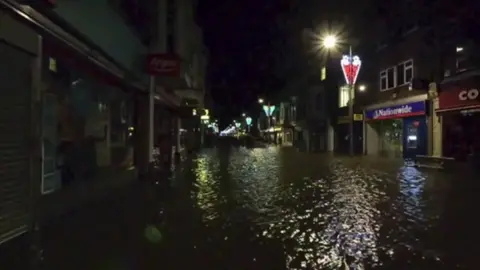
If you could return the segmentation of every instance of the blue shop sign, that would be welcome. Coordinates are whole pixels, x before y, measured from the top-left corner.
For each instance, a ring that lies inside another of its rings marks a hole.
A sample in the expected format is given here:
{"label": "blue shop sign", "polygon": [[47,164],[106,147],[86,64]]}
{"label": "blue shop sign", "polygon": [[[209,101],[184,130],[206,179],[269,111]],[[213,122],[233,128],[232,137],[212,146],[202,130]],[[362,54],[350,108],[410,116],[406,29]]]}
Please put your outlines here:
{"label": "blue shop sign", "polygon": [[425,101],[416,102],[400,105],[377,109],[366,111],[366,119],[371,120],[393,119],[406,117],[422,115],[426,114],[426,106]]}

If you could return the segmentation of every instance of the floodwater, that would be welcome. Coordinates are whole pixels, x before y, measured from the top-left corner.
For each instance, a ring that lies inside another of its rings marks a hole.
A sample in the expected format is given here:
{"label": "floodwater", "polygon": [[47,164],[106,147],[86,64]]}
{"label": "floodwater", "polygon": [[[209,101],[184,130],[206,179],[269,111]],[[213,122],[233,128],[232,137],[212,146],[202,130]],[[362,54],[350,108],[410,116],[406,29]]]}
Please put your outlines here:
{"label": "floodwater", "polygon": [[329,155],[301,153],[291,148],[274,147],[254,149],[222,147],[207,149],[187,160],[175,170],[171,180],[157,179],[158,183],[134,188],[117,199],[103,203],[92,209],[80,211],[44,229],[44,269],[153,269],[211,269],[228,270],[339,269],[477,269],[478,224],[477,219],[480,194],[475,178],[462,171],[448,172],[422,171],[395,161],[385,159],[334,157]]}

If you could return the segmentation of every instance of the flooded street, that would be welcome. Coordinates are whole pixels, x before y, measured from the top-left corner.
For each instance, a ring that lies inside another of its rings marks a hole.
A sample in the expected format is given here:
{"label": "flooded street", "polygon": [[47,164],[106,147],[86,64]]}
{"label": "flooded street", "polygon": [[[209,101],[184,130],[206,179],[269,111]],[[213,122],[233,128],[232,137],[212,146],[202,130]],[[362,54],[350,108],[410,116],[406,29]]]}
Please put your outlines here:
{"label": "flooded street", "polygon": [[345,269],[347,263],[351,269],[475,269],[478,239],[476,218],[478,201],[478,184],[459,172],[421,171],[389,160],[362,158],[333,157],[328,155],[300,153],[293,149],[272,147],[261,149],[229,148],[205,150],[177,168],[168,188],[160,178],[156,188],[136,187],[122,197],[84,212],[73,213],[70,218],[44,230],[45,265],[50,265],[46,269],[160,269],[294,269]]}

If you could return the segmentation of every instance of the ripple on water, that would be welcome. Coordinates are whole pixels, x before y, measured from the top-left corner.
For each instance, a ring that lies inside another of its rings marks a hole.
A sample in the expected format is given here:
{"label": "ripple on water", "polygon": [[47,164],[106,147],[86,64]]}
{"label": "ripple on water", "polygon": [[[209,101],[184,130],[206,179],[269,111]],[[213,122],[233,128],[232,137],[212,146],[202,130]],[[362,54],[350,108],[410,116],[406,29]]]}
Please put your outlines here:
{"label": "ripple on water", "polygon": [[[204,227],[214,228],[205,234],[218,234],[218,238],[232,246],[245,247],[245,241],[252,247],[270,241],[281,248],[283,260],[287,269],[336,269],[347,263],[354,269],[369,267],[385,268],[387,262],[408,257],[414,266],[417,259],[439,261],[440,256],[436,251],[425,246],[425,241],[432,233],[432,222],[438,221],[438,213],[429,210],[429,196],[425,190],[426,176],[415,168],[401,167],[396,175],[385,173],[361,166],[349,166],[338,160],[319,159],[318,163],[310,156],[300,153],[272,148],[250,150],[239,148],[230,150],[226,153],[219,149],[200,154],[192,165],[195,179],[193,199],[198,210]],[[267,251],[256,249],[255,262],[262,256],[272,256]],[[216,248],[223,247],[226,243],[216,244]],[[244,239],[239,239],[238,234],[244,235]]]}

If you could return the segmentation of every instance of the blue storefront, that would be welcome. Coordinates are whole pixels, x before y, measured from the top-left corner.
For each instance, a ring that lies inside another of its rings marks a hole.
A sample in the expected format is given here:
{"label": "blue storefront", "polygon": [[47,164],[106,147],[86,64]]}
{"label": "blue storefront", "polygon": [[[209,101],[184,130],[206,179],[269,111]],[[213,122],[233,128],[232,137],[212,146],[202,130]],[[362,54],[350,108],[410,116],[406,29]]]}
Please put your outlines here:
{"label": "blue storefront", "polygon": [[379,154],[389,156],[409,158],[419,155],[426,155],[428,151],[427,104],[425,100],[367,110],[365,112],[365,126],[366,132],[365,136],[366,150],[367,154]]}

